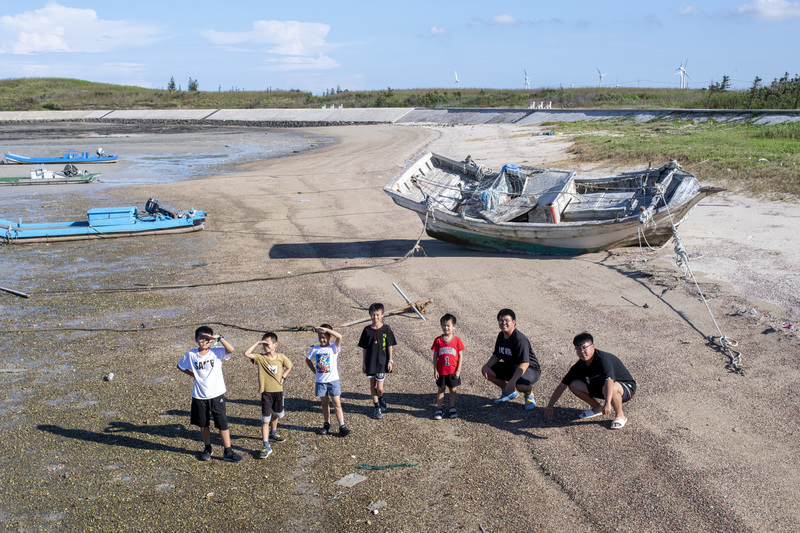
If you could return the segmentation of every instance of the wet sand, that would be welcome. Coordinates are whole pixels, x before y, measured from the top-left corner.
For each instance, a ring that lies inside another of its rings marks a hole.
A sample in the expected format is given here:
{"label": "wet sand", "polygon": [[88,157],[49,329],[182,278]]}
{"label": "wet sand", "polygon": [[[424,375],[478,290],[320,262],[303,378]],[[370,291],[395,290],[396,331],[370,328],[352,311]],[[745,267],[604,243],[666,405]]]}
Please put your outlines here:
{"label": "wet sand", "polygon": [[[30,300],[0,294],[0,384],[2,527],[11,530],[250,531],[427,531],[435,529],[474,531],[659,531],[798,530],[800,515],[794,506],[800,475],[798,447],[798,338],[784,326],[796,317],[797,251],[791,245],[796,205],[765,203],[727,194],[702,201],[680,229],[696,275],[722,332],[739,342],[745,376],[726,369],[726,357],[705,342],[716,330],[693,284],[683,281],[668,249],[643,254],[635,248],[568,258],[540,258],[476,252],[422,237],[423,252],[401,261],[422,230],[418,216],[393,205],[380,188],[419,151],[432,150],[494,166],[508,161],[568,167],[567,138],[532,136],[536,127],[496,126],[356,126],[315,129],[308,133],[338,137],[338,143],[300,155],[249,164],[240,173],[181,182],[108,190],[110,199],[153,196],[177,206],[189,204],[210,212],[206,231],[188,235],[1,248],[5,260],[19,275],[0,284],[32,293]],[[412,314],[386,318],[399,339],[395,371],[385,382],[390,412],[374,421],[356,344],[362,325],[340,328],[344,341],[340,365],[345,418],[354,433],[344,439],[314,434],[322,419],[303,356],[317,336],[296,329],[329,321],[336,326],[364,317],[373,300],[392,308],[404,304],[392,281],[414,300],[432,298],[425,323]],[[191,380],[173,368],[181,353],[193,347],[192,332],[198,324],[210,324],[238,349],[224,366],[233,445],[246,459],[239,465],[222,462],[218,436],[214,435],[215,460],[198,463],[199,432],[188,423]],[[640,385],[636,398],[625,407],[629,422],[622,431],[609,431],[609,417],[575,421],[584,405],[565,394],[551,423],[544,420],[541,409],[575,357],[570,339],[583,329],[593,333],[597,347],[620,355]],[[495,313],[502,307],[513,307],[542,364],[542,378],[534,388],[540,408],[527,413],[520,403],[492,407],[497,390],[479,376],[497,331]],[[267,329],[279,331],[279,348],[297,366],[286,387],[286,416],[279,427],[288,437],[265,462],[258,460],[260,414],[255,370],[241,353]],[[454,313],[467,350],[457,420],[431,421],[435,393],[429,351],[443,313]],[[352,472],[368,479],[348,489],[332,483]],[[359,471],[357,464],[384,466],[399,463],[418,465]],[[382,499],[387,504],[374,516],[366,507]]]}

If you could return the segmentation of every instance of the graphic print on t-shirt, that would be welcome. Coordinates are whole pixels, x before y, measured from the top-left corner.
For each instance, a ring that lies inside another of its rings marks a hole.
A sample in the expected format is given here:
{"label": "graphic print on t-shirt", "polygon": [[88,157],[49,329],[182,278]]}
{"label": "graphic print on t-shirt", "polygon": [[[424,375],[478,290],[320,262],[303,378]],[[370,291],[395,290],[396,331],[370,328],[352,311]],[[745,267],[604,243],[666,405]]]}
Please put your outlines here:
{"label": "graphic print on t-shirt", "polygon": [[331,373],[330,360],[330,354],[327,350],[326,352],[316,354],[316,373]]}
{"label": "graphic print on t-shirt", "polygon": [[435,339],[431,349],[435,352],[437,357],[436,362],[436,368],[440,375],[450,375],[455,373],[459,364],[459,353],[465,349],[463,343],[459,338],[454,336],[448,343],[440,336]]}
{"label": "graphic print on t-shirt", "polygon": [[209,366],[212,370],[214,367],[215,359],[208,359],[204,360],[198,360],[194,361],[195,370],[200,371],[205,370]]}

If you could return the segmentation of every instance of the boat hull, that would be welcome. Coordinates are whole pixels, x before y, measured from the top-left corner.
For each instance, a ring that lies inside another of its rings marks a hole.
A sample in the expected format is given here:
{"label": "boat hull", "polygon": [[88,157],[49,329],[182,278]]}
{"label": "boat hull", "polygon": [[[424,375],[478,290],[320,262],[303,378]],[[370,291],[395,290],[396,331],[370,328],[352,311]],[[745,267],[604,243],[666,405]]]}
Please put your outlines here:
{"label": "boat hull", "polygon": [[40,178],[36,179],[26,178],[0,178],[0,186],[52,185],[67,184],[83,184],[93,182],[99,174],[91,174],[83,176],[69,177]]}
{"label": "boat hull", "polygon": [[[613,229],[608,228],[606,224],[593,227],[562,224],[555,228],[549,227],[506,228],[494,227],[489,231],[478,231],[474,225],[464,224],[437,213],[435,222],[428,217],[426,232],[432,238],[474,249],[488,249],[513,253],[543,255],[576,255],[640,244],[644,246],[660,247],[669,242],[673,235],[672,227],[666,215],[655,220],[657,227],[641,227],[638,220],[616,222]],[[697,202],[693,202],[672,215],[676,226],[686,217],[693,206],[703,198],[698,198]],[[417,213],[425,224],[425,213]]]}
{"label": "boat hull", "polygon": [[29,236],[9,237],[4,235],[0,235],[0,242],[8,244],[31,244],[86,240],[106,239],[117,238],[143,236],[150,236],[170,234],[194,232],[204,229],[204,222],[197,225],[168,228],[158,228],[107,232],[107,231],[100,232],[73,234],[51,234],[39,236]]}
{"label": "boat hull", "polygon": [[168,210],[156,200],[150,199],[146,208],[151,210],[146,214],[140,216],[135,206],[90,209],[87,213],[87,220],[74,222],[32,223],[12,222],[0,219],[0,242],[8,244],[46,243],[52,242],[141,236],[191,232],[203,230],[206,215],[204,211],[195,210],[165,214]]}
{"label": "boat hull", "polygon": [[9,153],[4,154],[7,163],[24,164],[47,164],[60,163],[64,164],[69,163],[112,163],[118,161],[118,156],[114,155],[104,155],[100,156],[86,152],[76,152],[72,151],[66,153],[61,156],[45,157],[30,157]]}

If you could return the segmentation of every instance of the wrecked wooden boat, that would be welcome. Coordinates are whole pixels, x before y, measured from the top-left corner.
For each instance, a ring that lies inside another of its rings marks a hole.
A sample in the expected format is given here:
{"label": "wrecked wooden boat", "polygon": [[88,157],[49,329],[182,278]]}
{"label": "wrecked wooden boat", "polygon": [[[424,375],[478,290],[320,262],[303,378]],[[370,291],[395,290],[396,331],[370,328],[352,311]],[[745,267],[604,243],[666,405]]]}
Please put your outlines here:
{"label": "wrecked wooden boat", "polygon": [[384,191],[400,206],[416,212],[424,223],[427,234],[434,238],[474,248],[533,254],[579,254],[635,245],[661,246],[672,238],[673,230],[699,201],[724,189],[701,186],[693,175],[683,170],[677,162],[671,161],[661,167],[625,172],[615,176],[578,178],[573,171],[508,164],[496,171],[477,164],[469,156],[462,162],[434,153],[428,153],[399,173],[384,187]]}
{"label": "wrecked wooden boat", "polygon": [[146,202],[145,213],[140,214],[135,206],[103,208],[95,208],[87,211],[87,220],[74,222],[36,223],[22,223],[21,218],[17,223],[0,219],[0,243],[14,244],[41,243],[76,240],[126,237],[191,232],[203,229],[206,216],[206,212],[198,210],[178,211],[151,198]]}

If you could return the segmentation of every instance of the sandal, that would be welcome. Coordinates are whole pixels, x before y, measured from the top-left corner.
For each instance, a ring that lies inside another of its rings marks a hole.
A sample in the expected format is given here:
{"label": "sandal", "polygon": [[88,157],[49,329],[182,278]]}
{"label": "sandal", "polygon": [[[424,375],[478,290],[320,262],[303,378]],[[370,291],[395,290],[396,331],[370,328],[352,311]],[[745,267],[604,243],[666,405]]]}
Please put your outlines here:
{"label": "sandal", "polygon": [[579,414],[579,419],[587,419],[592,418],[598,416],[603,413],[597,413],[592,410],[594,409],[589,409]]}
{"label": "sandal", "polygon": [[437,409],[435,412],[434,416],[434,420],[441,420],[443,416],[443,413],[442,409]]}
{"label": "sandal", "polygon": [[614,418],[612,422],[611,421],[610,429],[622,429],[625,425],[627,421],[627,418],[622,418],[616,417],[618,418]]}

